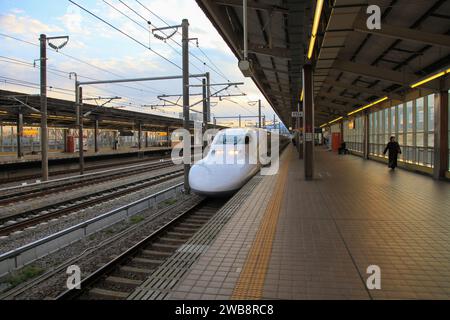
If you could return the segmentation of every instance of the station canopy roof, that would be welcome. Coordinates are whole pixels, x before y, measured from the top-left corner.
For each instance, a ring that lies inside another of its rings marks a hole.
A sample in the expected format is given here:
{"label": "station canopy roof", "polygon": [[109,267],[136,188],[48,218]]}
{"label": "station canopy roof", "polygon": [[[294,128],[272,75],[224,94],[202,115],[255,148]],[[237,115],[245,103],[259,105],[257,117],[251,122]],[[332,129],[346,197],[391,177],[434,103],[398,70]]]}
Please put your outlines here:
{"label": "station canopy roof", "polygon": [[[99,107],[95,105],[83,103],[83,115],[90,111],[92,112],[84,118],[84,127],[94,127],[95,119],[99,120],[99,127],[113,129],[136,129],[140,121],[144,130],[157,130],[166,131],[167,127],[174,129],[183,127],[183,119],[167,117],[156,115],[106,107]],[[40,95],[31,95],[10,91],[0,90],[0,121],[16,123],[19,107],[24,115],[24,124],[30,124],[40,125]],[[74,102],[60,99],[48,98],[47,102],[48,118],[49,125],[71,128],[75,128],[76,122],[76,111]],[[192,121],[190,126],[194,127]]]}
{"label": "station canopy roof", "polygon": [[[411,89],[411,84],[437,72],[450,68],[450,0],[324,0],[313,57],[315,116],[316,125],[320,125],[387,96],[392,102],[402,101]],[[252,78],[284,123],[292,127],[291,111],[297,111],[297,105],[302,89],[302,66],[308,62],[307,56],[317,0],[248,0],[248,38],[249,58],[252,64]],[[196,0],[238,59],[243,60],[243,0]],[[369,4],[378,6],[381,10],[381,29],[369,30],[365,24],[370,15],[366,11]],[[421,89],[437,90],[440,79],[425,84]]]}

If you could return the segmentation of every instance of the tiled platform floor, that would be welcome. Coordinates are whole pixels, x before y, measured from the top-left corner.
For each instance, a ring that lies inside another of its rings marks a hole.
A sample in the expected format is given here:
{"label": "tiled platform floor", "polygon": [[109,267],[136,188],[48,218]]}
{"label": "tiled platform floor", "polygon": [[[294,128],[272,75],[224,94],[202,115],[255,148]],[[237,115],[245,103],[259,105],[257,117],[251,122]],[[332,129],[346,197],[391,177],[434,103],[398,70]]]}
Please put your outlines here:
{"label": "tiled platform floor", "polygon": [[[316,149],[315,160],[316,178],[312,181],[304,181],[302,164],[293,148],[282,156],[281,166],[289,165],[280,207],[273,204],[278,176],[264,178],[247,201],[234,215],[210,247],[190,269],[168,297],[174,299],[226,299],[233,298],[268,299],[450,299],[450,183],[434,181],[429,177],[402,170],[391,172],[385,165],[353,156],[339,156],[320,148]],[[265,260],[257,256],[260,262],[250,278],[243,275],[255,250],[265,246],[270,248],[270,258]],[[274,210],[278,210],[276,217],[278,222],[273,236],[258,242],[258,231]],[[370,290],[366,289],[366,281],[369,276],[365,271],[370,264],[381,267],[381,290]],[[255,280],[262,274],[262,284]]]}

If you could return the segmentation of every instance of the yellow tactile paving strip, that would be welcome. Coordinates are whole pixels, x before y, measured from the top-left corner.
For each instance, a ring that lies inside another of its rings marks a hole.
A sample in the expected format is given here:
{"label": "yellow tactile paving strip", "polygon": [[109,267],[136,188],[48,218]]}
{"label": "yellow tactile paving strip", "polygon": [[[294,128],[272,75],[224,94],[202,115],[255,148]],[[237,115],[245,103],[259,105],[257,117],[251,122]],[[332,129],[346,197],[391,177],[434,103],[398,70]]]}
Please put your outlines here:
{"label": "yellow tactile paving strip", "polygon": [[263,291],[266,274],[270,258],[279,215],[285,191],[290,160],[293,151],[289,148],[285,163],[281,166],[275,188],[267,207],[254,241],[250,250],[242,271],[234,289],[231,298],[235,300],[240,299],[261,299]]}

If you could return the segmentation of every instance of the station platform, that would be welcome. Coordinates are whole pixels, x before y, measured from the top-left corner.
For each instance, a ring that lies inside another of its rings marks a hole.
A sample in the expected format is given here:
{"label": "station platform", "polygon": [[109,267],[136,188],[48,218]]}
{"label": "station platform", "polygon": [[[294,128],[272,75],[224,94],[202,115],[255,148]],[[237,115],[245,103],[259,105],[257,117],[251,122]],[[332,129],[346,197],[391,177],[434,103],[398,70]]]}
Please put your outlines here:
{"label": "station platform", "polygon": [[[293,147],[289,146],[282,155],[278,174],[273,176],[256,176],[228,202],[198,234],[163,265],[128,298],[134,300],[157,299],[427,299],[450,299],[450,184],[404,170],[391,171],[383,164],[349,155],[338,155],[317,147],[315,154],[315,180],[304,181],[302,163]],[[373,264],[380,268],[381,289],[367,289],[366,282],[371,274],[366,269]]]}
{"label": "station platform", "polygon": [[[141,148],[139,151],[137,148],[125,147],[117,150],[113,150],[110,148],[100,148],[99,153],[92,150],[88,150],[84,152],[84,156],[88,158],[111,155],[119,155],[142,152],[146,152],[165,151],[172,150],[172,147],[155,147]],[[0,165],[5,164],[9,164],[29,162],[40,162],[41,158],[40,153],[36,154],[26,154],[20,160],[17,156],[17,153],[7,152],[0,152]],[[69,153],[58,151],[49,151],[48,155],[49,161],[54,160],[60,160],[77,158],[79,157],[78,152],[74,153]]]}

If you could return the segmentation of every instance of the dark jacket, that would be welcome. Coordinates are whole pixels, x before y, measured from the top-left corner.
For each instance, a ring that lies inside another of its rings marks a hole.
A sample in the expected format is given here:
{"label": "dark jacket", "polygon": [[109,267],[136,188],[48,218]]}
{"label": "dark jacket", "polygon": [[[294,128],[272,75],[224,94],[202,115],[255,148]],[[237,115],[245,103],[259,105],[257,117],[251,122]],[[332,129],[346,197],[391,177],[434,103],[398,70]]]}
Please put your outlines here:
{"label": "dark jacket", "polygon": [[401,154],[401,150],[399,145],[398,142],[389,142],[386,147],[383,153],[386,154],[386,153],[389,149],[389,156],[396,156],[399,154]]}

